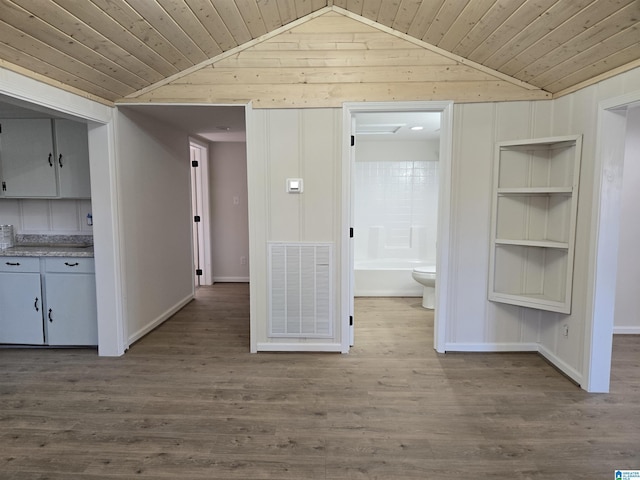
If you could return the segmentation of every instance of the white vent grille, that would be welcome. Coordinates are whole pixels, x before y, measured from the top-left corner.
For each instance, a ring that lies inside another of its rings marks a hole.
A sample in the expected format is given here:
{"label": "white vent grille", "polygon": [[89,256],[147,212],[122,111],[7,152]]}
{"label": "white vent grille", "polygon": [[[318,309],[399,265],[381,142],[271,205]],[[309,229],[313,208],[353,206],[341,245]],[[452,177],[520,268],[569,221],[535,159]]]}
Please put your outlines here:
{"label": "white vent grille", "polygon": [[288,243],[269,243],[269,337],[325,338],[332,337],[333,316],[332,312],[333,296],[332,285],[333,271],[332,244]]}

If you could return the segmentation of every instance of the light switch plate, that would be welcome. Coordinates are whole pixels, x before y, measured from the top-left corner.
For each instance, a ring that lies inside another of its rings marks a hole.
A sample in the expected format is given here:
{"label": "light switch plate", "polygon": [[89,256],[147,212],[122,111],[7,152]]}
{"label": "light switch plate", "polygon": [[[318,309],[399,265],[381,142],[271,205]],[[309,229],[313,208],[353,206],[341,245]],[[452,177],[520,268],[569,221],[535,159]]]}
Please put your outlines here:
{"label": "light switch plate", "polygon": [[299,178],[288,178],[286,181],[286,189],[287,193],[302,193],[303,191],[303,179]]}

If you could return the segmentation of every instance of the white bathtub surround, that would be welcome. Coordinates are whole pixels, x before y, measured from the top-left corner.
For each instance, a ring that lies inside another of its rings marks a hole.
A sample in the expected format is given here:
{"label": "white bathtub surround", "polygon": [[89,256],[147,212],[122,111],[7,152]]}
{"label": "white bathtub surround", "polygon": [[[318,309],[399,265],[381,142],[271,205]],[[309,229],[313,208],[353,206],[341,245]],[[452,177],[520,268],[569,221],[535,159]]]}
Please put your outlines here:
{"label": "white bathtub surround", "polygon": [[[354,248],[355,286],[354,292],[356,296],[422,296],[424,289],[411,278],[414,267],[427,264],[435,265],[436,249],[438,201],[438,162],[433,160],[357,160],[356,164]],[[424,145],[425,158],[431,158],[433,152],[429,153],[428,148]],[[402,158],[403,154],[399,143],[396,157]]]}

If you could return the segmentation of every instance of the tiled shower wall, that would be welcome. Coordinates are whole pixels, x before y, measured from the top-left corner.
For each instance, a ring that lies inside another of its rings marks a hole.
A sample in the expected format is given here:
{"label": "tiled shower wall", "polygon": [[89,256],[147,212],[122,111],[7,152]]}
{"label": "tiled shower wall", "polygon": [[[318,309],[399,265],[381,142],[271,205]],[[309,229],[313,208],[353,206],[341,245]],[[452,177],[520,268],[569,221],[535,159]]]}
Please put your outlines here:
{"label": "tiled shower wall", "polygon": [[81,234],[86,235],[92,233],[92,227],[87,224],[87,214],[91,213],[91,200],[58,199],[52,200],[26,199],[0,199],[0,224],[12,224],[16,233],[25,234]]}
{"label": "tiled shower wall", "polygon": [[355,166],[355,261],[379,259],[401,259],[435,264],[436,252],[438,197],[438,161],[356,161]]}

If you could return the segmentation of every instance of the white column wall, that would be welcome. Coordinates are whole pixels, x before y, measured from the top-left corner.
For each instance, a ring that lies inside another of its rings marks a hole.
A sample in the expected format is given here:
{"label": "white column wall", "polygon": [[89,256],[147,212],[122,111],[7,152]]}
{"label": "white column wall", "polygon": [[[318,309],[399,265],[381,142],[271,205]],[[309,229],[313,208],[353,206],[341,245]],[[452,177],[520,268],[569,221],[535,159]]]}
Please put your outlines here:
{"label": "white column wall", "polygon": [[[255,109],[249,131],[252,139],[249,149],[248,180],[249,186],[251,300],[252,350],[324,350],[339,351],[341,341],[339,293],[341,289],[340,269],[341,255],[341,211],[340,192],[342,124],[340,109],[308,109],[262,110]],[[334,281],[334,337],[329,339],[268,338],[267,334],[268,318],[268,298],[267,245],[268,241],[297,242],[333,242],[335,267]],[[285,193],[286,178],[303,178],[305,191],[301,194]]]}
{"label": "white column wall", "polygon": [[120,239],[123,255],[124,303],[128,343],[132,343],[163,322],[194,297],[194,280],[191,234],[191,210],[189,144],[188,135],[131,110],[120,109],[117,118],[117,163],[119,190]]}

